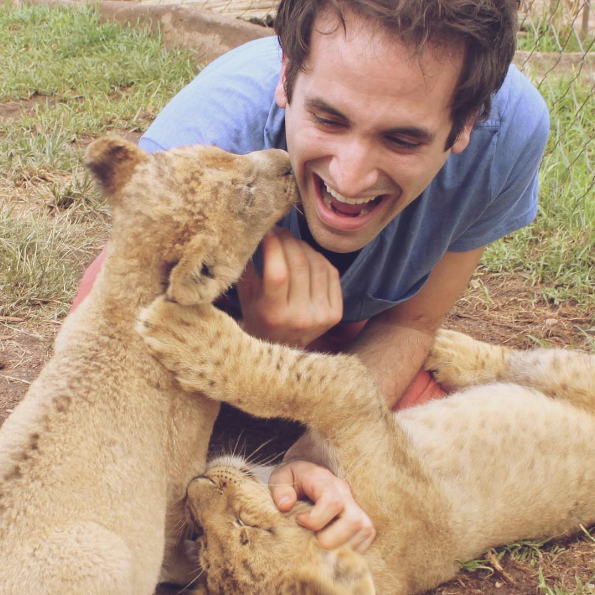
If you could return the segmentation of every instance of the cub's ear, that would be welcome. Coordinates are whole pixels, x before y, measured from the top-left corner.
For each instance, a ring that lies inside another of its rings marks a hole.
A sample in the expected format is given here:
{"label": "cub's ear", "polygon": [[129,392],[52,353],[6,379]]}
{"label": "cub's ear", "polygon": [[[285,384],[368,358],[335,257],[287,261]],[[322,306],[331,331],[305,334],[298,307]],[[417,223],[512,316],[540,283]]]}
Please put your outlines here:
{"label": "cub's ear", "polygon": [[119,192],[130,178],[136,166],[147,158],[146,154],[134,144],[117,136],[112,136],[101,138],[91,143],[87,149],[85,157],[85,164],[92,172],[100,184],[106,196],[113,202]]}
{"label": "cub's ear", "polygon": [[166,294],[168,298],[184,306],[188,306],[213,302],[228,285],[218,278],[214,259],[209,255],[216,252],[215,240],[206,234],[198,233],[185,246],[183,256],[170,273],[169,284]]}

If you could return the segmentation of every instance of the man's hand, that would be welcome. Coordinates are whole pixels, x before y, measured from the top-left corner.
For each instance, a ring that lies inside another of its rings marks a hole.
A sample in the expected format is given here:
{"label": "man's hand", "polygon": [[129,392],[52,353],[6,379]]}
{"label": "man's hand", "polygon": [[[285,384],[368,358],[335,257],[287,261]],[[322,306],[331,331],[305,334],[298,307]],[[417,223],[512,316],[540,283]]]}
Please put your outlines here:
{"label": "man's hand", "polygon": [[243,277],[237,284],[242,311],[243,329],[253,336],[291,346],[304,347],[341,321],[343,310],[343,304],[339,273],[327,259],[304,242],[296,239],[288,231],[278,228],[266,236],[262,243],[264,265],[262,280],[250,262]]}
{"label": "man's hand", "polygon": [[320,545],[329,550],[348,544],[355,552],[364,553],[368,549],[376,536],[376,532],[370,519],[354,500],[349,485],[331,473],[328,469],[306,461],[294,461],[282,465],[272,473],[270,481],[273,499],[278,508],[284,512],[290,510],[299,498],[306,497],[315,503],[311,511],[297,517],[298,523],[315,532]]}

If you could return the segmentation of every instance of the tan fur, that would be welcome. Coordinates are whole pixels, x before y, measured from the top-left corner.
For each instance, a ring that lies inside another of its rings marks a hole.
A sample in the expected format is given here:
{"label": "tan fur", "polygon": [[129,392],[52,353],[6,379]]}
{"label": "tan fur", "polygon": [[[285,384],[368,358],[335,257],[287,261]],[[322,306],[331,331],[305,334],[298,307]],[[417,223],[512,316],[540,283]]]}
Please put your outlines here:
{"label": "tan fur", "polygon": [[[372,593],[399,595],[420,593],[456,575],[460,561],[472,559],[492,546],[524,538],[566,534],[595,521],[595,356],[560,350],[515,351],[482,343],[457,333],[441,331],[426,366],[457,392],[448,398],[392,415],[361,362],[355,356],[310,354],[256,340],[244,334],[233,320],[208,305],[186,308],[159,299],[142,313],[139,327],[152,353],[173,372],[184,389],[208,391],[209,396],[263,417],[286,417],[309,425],[311,443],[319,445],[317,457],[350,483],[356,500],[372,518],[379,535],[364,558],[344,549],[331,553],[320,550],[313,535],[295,524],[296,510],[282,515],[274,506],[269,492],[241,461],[218,463],[190,484],[188,502],[192,515],[205,532],[200,559],[208,581],[197,593],[261,595]],[[337,570],[337,557],[349,554],[356,579],[344,580]],[[218,336],[216,347],[203,349]]]}
{"label": "tan fur", "polygon": [[209,302],[235,280],[266,230],[289,209],[297,194],[285,152],[274,150],[235,157],[215,148],[188,147],[148,156],[133,144],[114,137],[95,141],[88,149],[87,162],[102,186],[114,211],[113,235],[106,261],[90,295],[65,323],[57,339],[54,356],[0,431],[0,590],[3,595],[29,594],[42,595],[137,595],[153,593],[163,564],[163,579],[187,582],[196,565],[185,558],[180,535],[184,517],[183,498],[189,480],[204,471],[207,446],[219,404],[181,390],[169,373],[150,356],[135,329],[138,309],[148,304],[168,286],[168,298],[186,304]]}

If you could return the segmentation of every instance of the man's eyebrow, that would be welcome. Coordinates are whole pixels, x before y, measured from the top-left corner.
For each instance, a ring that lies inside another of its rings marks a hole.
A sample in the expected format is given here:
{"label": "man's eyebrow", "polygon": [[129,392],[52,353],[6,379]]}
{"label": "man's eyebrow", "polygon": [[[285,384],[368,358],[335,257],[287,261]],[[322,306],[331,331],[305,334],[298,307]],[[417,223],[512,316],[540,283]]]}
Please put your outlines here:
{"label": "man's eyebrow", "polygon": [[423,143],[432,143],[436,137],[436,133],[421,127],[411,126],[405,126],[401,127],[397,127],[388,129],[382,133],[386,136],[399,136],[404,135],[415,139]]}
{"label": "man's eyebrow", "polygon": [[339,117],[343,119],[347,120],[348,118],[338,110],[334,108],[321,99],[317,98],[309,98],[305,100],[305,107],[312,110],[316,110],[325,112]]}
{"label": "man's eyebrow", "polygon": [[[397,136],[404,135],[415,139],[423,143],[432,143],[436,137],[436,133],[422,127],[414,126],[403,126],[390,128],[382,131],[383,136]],[[335,108],[331,106],[321,99],[317,98],[310,98],[305,100],[305,107],[311,110],[320,111],[334,115],[344,120],[349,120],[345,115]]]}

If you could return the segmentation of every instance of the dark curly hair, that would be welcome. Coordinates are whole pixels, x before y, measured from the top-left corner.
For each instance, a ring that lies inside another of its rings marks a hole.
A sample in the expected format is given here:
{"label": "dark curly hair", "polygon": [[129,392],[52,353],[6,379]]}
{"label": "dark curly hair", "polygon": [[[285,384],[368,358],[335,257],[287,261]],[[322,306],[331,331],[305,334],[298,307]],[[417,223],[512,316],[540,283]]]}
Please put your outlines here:
{"label": "dark curly hair", "polygon": [[447,149],[452,146],[464,128],[469,117],[485,118],[490,110],[492,96],[502,85],[515,51],[519,0],[281,0],[275,23],[275,29],[287,62],[285,90],[289,103],[298,72],[302,70],[309,53],[313,25],[316,18],[324,12],[336,15],[341,26],[346,29],[345,15],[349,13],[369,19],[398,38],[414,50],[415,55],[420,56],[428,45],[463,44],[465,48],[463,66],[451,102],[453,125],[447,141]]}

